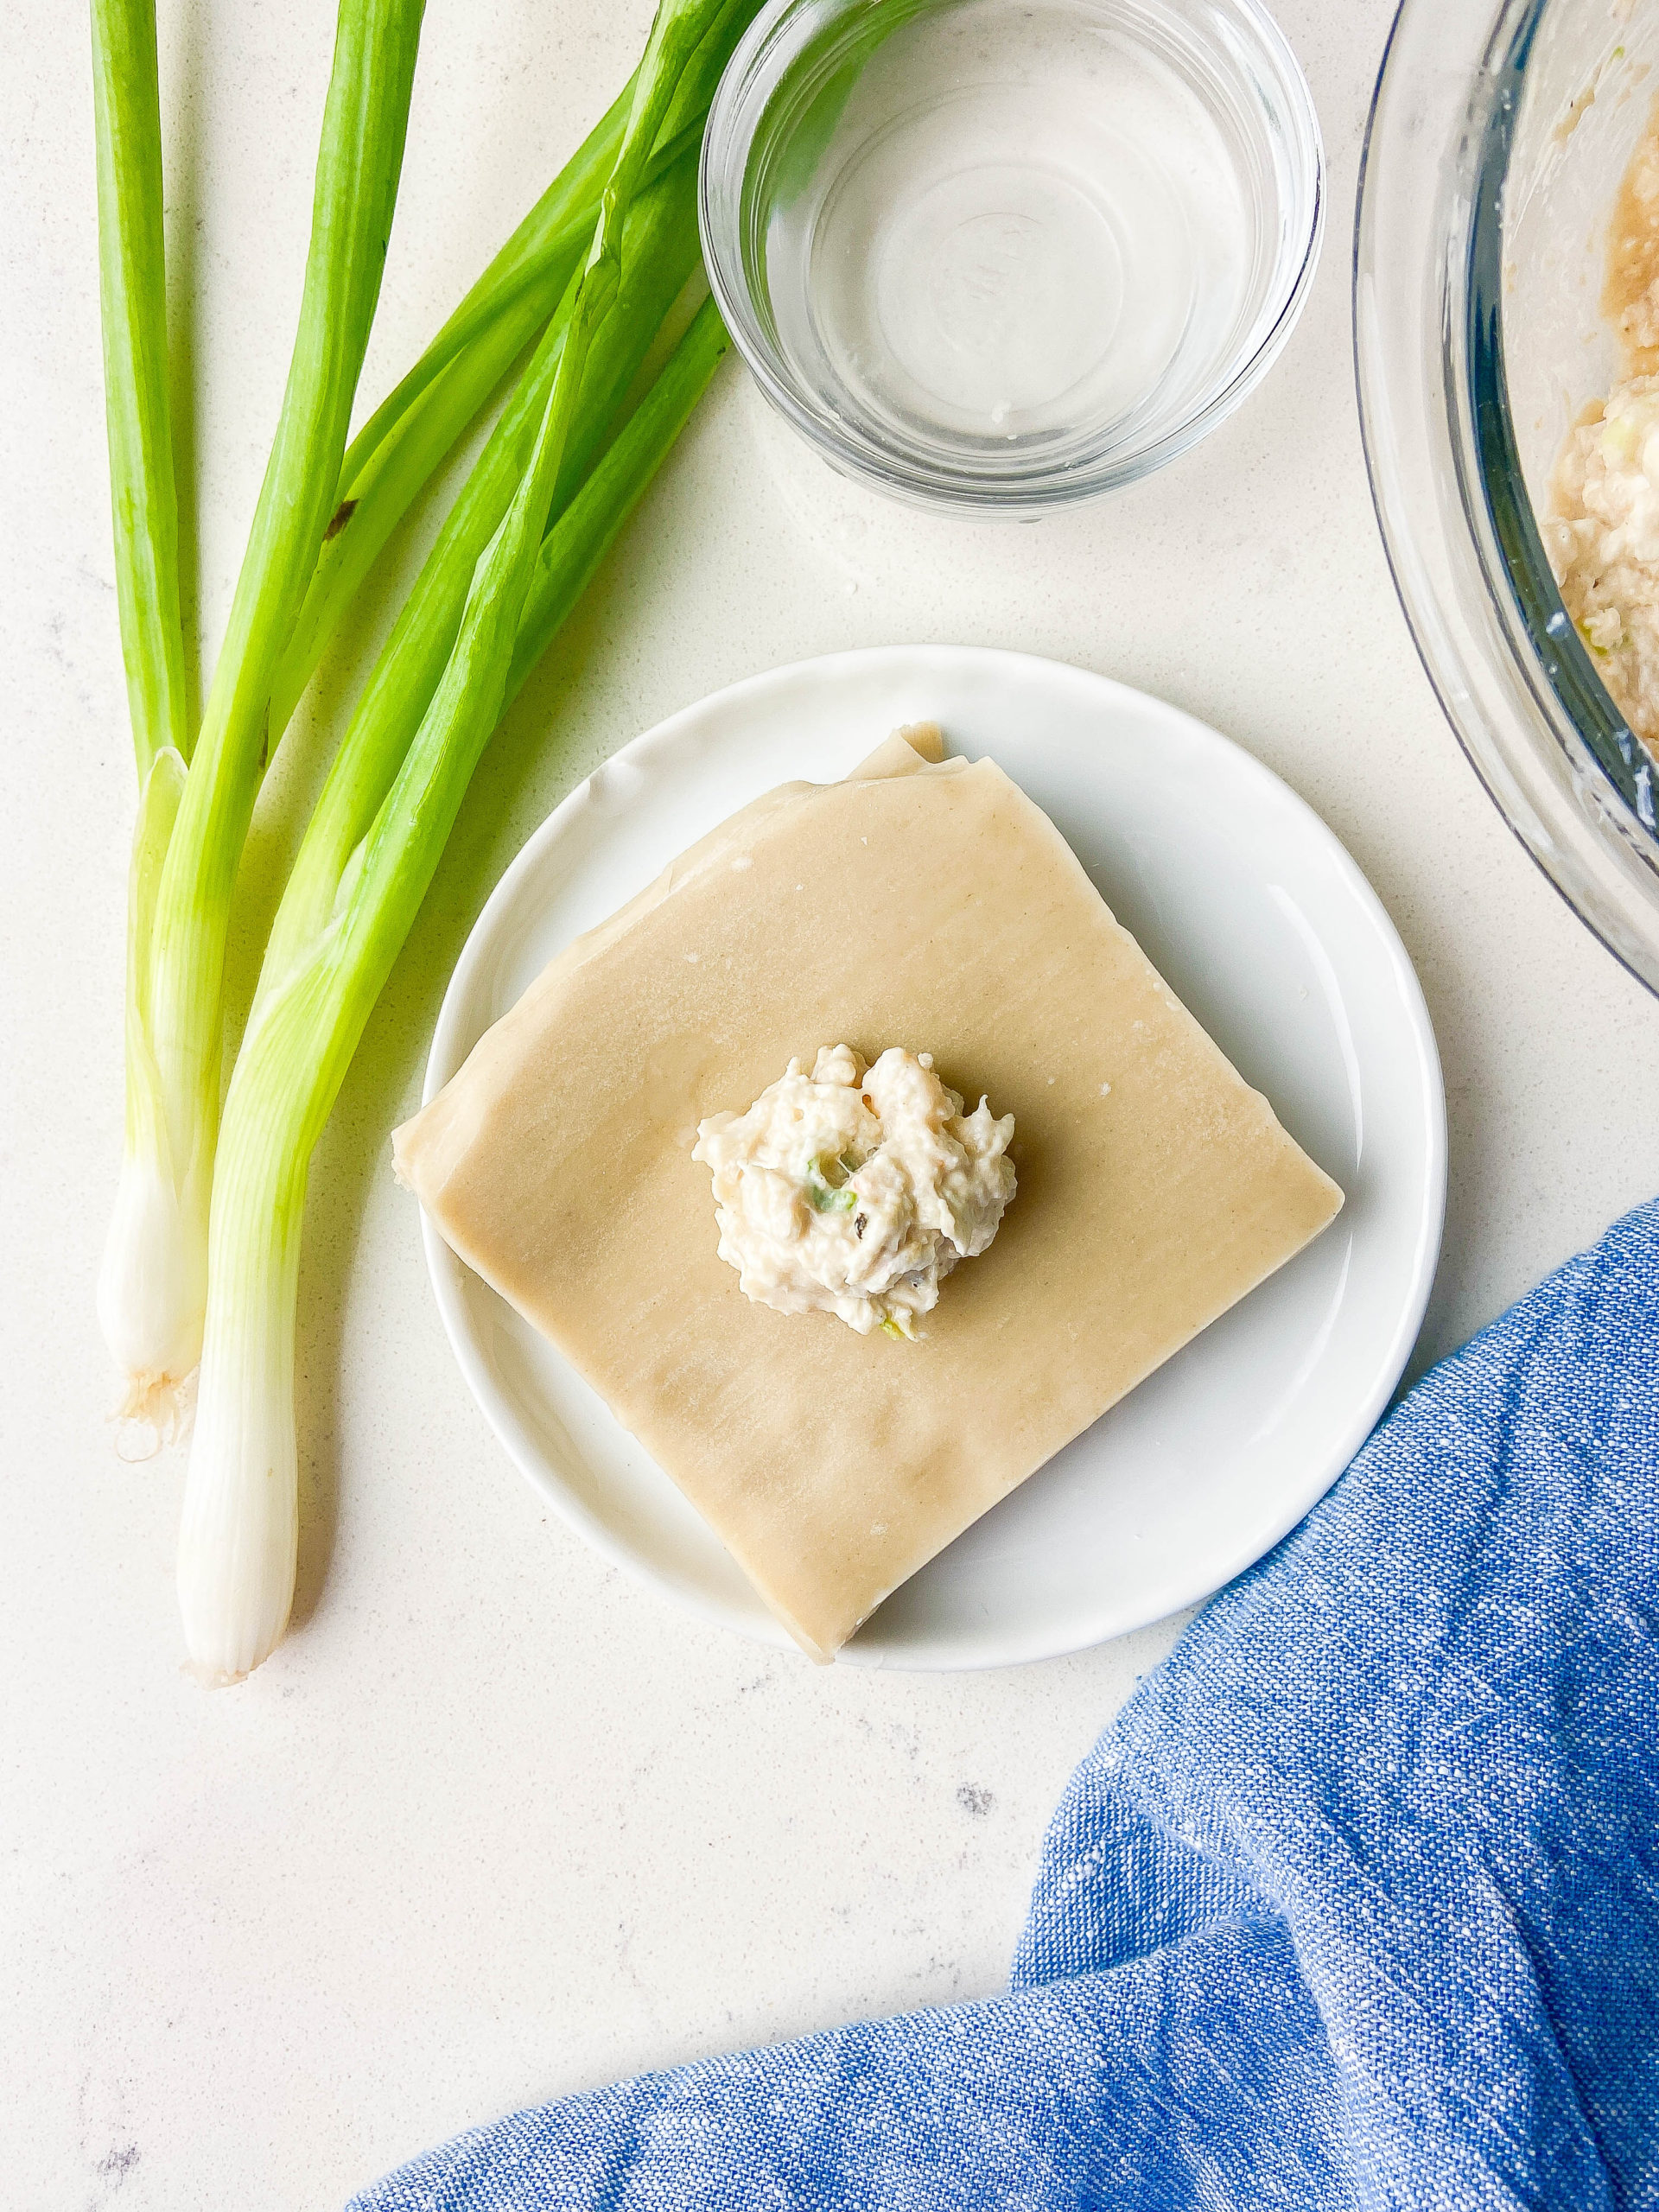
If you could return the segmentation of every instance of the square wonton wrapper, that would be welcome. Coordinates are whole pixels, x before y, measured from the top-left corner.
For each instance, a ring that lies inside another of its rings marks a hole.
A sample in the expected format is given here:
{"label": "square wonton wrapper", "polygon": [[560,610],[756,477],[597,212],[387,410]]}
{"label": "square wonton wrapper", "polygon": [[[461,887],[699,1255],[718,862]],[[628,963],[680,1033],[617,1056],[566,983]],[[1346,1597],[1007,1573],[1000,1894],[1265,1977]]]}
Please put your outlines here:
{"label": "square wonton wrapper", "polygon": [[[611,919],[558,954],[434,1101],[395,1135],[396,1165],[455,1252],[562,1351],[713,1525],[783,1624],[812,1657],[827,1660],[886,1596],[1197,1333],[1302,1248],[1339,1210],[1343,1194],[1284,1132],[1121,928],[1051,822],[991,761],[940,760],[938,732],[923,725],[891,741],[842,785],[783,786],[733,817]],[[709,1172],[690,1158],[700,1118],[746,1107],[797,1058],[844,1040],[872,1059],[889,1044],[932,1054],[945,1084],[1015,1118],[1018,1190],[989,1251],[957,1268],[917,1343],[858,1334],[830,1315],[785,1316],[747,1300],[720,1257]]]}

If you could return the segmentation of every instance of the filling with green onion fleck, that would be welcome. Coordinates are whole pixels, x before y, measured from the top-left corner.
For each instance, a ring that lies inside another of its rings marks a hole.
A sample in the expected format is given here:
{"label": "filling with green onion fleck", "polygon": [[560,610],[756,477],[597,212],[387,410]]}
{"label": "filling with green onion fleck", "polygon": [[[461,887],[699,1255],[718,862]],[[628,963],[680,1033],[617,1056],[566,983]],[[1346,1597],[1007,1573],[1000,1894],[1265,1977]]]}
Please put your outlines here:
{"label": "filling with green onion fleck", "polygon": [[890,1047],[868,1066],[849,1046],[820,1048],[810,1076],[798,1059],[741,1115],[721,1112],[701,1123],[692,1157],[712,1168],[721,1258],[738,1270],[743,1294],[785,1314],[830,1312],[862,1334],[878,1327],[907,1338],[938,1300],[940,1283],[961,1259],[979,1256],[991,1244],[1016,1185],[1007,1153],[1015,1127],[1013,1116],[994,1117],[984,1097],[972,1115],[934,1073],[931,1057]]}

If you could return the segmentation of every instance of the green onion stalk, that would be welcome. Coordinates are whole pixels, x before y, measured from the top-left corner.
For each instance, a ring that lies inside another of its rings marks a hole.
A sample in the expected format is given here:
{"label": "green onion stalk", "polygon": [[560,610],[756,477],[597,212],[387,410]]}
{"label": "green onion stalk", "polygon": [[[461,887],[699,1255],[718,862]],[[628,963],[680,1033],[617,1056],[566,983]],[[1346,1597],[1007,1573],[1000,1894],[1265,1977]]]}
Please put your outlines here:
{"label": "green onion stalk", "polygon": [[[154,0],[93,0],[92,14],[101,305],[117,594],[140,801],[130,881],[129,944],[137,948],[147,934],[160,865],[176,811],[190,741],[178,569],[178,513],[168,402],[161,138]],[[126,1316],[175,1305],[144,1264],[153,1240],[140,1233],[124,1282],[107,1272],[102,1293],[105,1328],[124,1358],[169,1364],[189,1351],[165,1321],[152,1336],[148,1321],[133,1328]],[[126,1151],[131,1158],[155,1155],[166,1141],[156,1128],[156,1086],[147,1078],[143,963],[132,958],[130,970]],[[143,1205],[146,1193],[135,1188],[127,1196],[129,1209]]]}
{"label": "green onion stalk", "polygon": [[188,768],[152,769],[139,819],[129,969],[128,1144],[99,1285],[99,1318],[129,1383],[125,1413],[164,1427],[198,1356],[205,1295],[206,1233],[220,1089],[221,987],[232,885],[270,741],[269,717],[273,682],[333,512],[353,401],[378,297],[402,160],[423,0],[341,0],[315,180],[312,227],[299,322],[279,421],[215,673]]}
{"label": "green onion stalk", "polygon": [[[474,770],[514,690],[563,621],[686,419],[727,343],[712,304],[702,308],[636,410],[577,486],[567,480],[599,395],[612,410],[658,324],[628,299],[627,231],[655,190],[690,202],[690,167],[647,185],[651,157],[687,72],[714,32],[753,11],[729,0],[662,0],[640,68],[585,263],[458,501],[410,601],[417,613],[400,649],[391,640],[341,746],[280,906],[227,1099],[213,1186],[206,1338],[180,1541],[178,1588],[190,1660],[204,1681],[234,1681],[256,1668],[283,1637],[292,1601],[298,1530],[293,1351],[301,1234],[309,1159],[372,1008],[429,884]],[[480,531],[458,607],[452,607],[454,573]],[[391,681],[399,661],[416,672],[401,689]]]}

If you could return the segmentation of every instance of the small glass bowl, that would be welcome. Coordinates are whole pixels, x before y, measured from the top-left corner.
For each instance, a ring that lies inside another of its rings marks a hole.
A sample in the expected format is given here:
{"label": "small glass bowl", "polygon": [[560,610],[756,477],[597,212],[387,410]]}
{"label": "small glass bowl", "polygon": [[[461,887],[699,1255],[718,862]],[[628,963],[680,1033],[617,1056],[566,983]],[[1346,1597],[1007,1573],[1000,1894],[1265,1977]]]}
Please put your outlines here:
{"label": "small glass bowl", "polygon": [[700,214],[709,278],[729,329],[770,402],[836,466],[899,497],[930,505],[1024,518],[1137,480],[1193,443],[1236,406],[1275,359],[1299,314],[1317,260],[1323,209],[1320,140],[1309,92],[1291,50],[1258,0],[771,0],[736,50],[713,103],[702,149]]}

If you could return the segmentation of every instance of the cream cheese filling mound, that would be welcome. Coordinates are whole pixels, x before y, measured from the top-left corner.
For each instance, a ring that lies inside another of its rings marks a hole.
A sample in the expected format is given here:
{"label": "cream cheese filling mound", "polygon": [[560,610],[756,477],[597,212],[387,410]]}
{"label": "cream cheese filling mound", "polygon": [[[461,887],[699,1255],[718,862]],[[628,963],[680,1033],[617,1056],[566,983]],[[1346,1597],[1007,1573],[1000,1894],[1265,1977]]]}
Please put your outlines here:
{"label": "cream cheese filling mound", "polygon": [[1621,356],[1621,373],[1601,402],[1587,407],[1569,432],[1557,461],[1553,484],[1554,514],[1547,527],[1550,555],[1566,608],[1595,659],[1599,673],[1633,730],[1650,751],[1659,753],[1659,106],[1658,102],[1622,181],[1608,226],[1606,276],[1601,305]]}
{"label": "cream cheese filling mound", "polygon": [[692,1158],[712,1168],[721,1258],[737,1270],[745,1296],[786,1314],[830,1312],[861,1334],[877,1327],[912,1338],[917,1319],[937,1305],[941,1282],[961,1259],[976,1257],[990,1246],[1015,1188],[1015,1170],[1006,1154],[1015,1128],[1013,1115],[994,1117],[984,1098],[972,1115],[934,1073],[931,1057],[890,1047],[868,1066],[845,1044],[820,1049],[810,1076],[798,1058],[742,1114],[720,1113],[701,1122]]}
{"label": "cream cheese filling mound", "polygon": [[1659,748],[1659,376],[1647,375],[1616,384],[1593,419],[1580,423],[1570,434],[1557,466],[1553,554],[1564,604],[1596,659],[1599,671],[1638,736],[1651,748]]}

